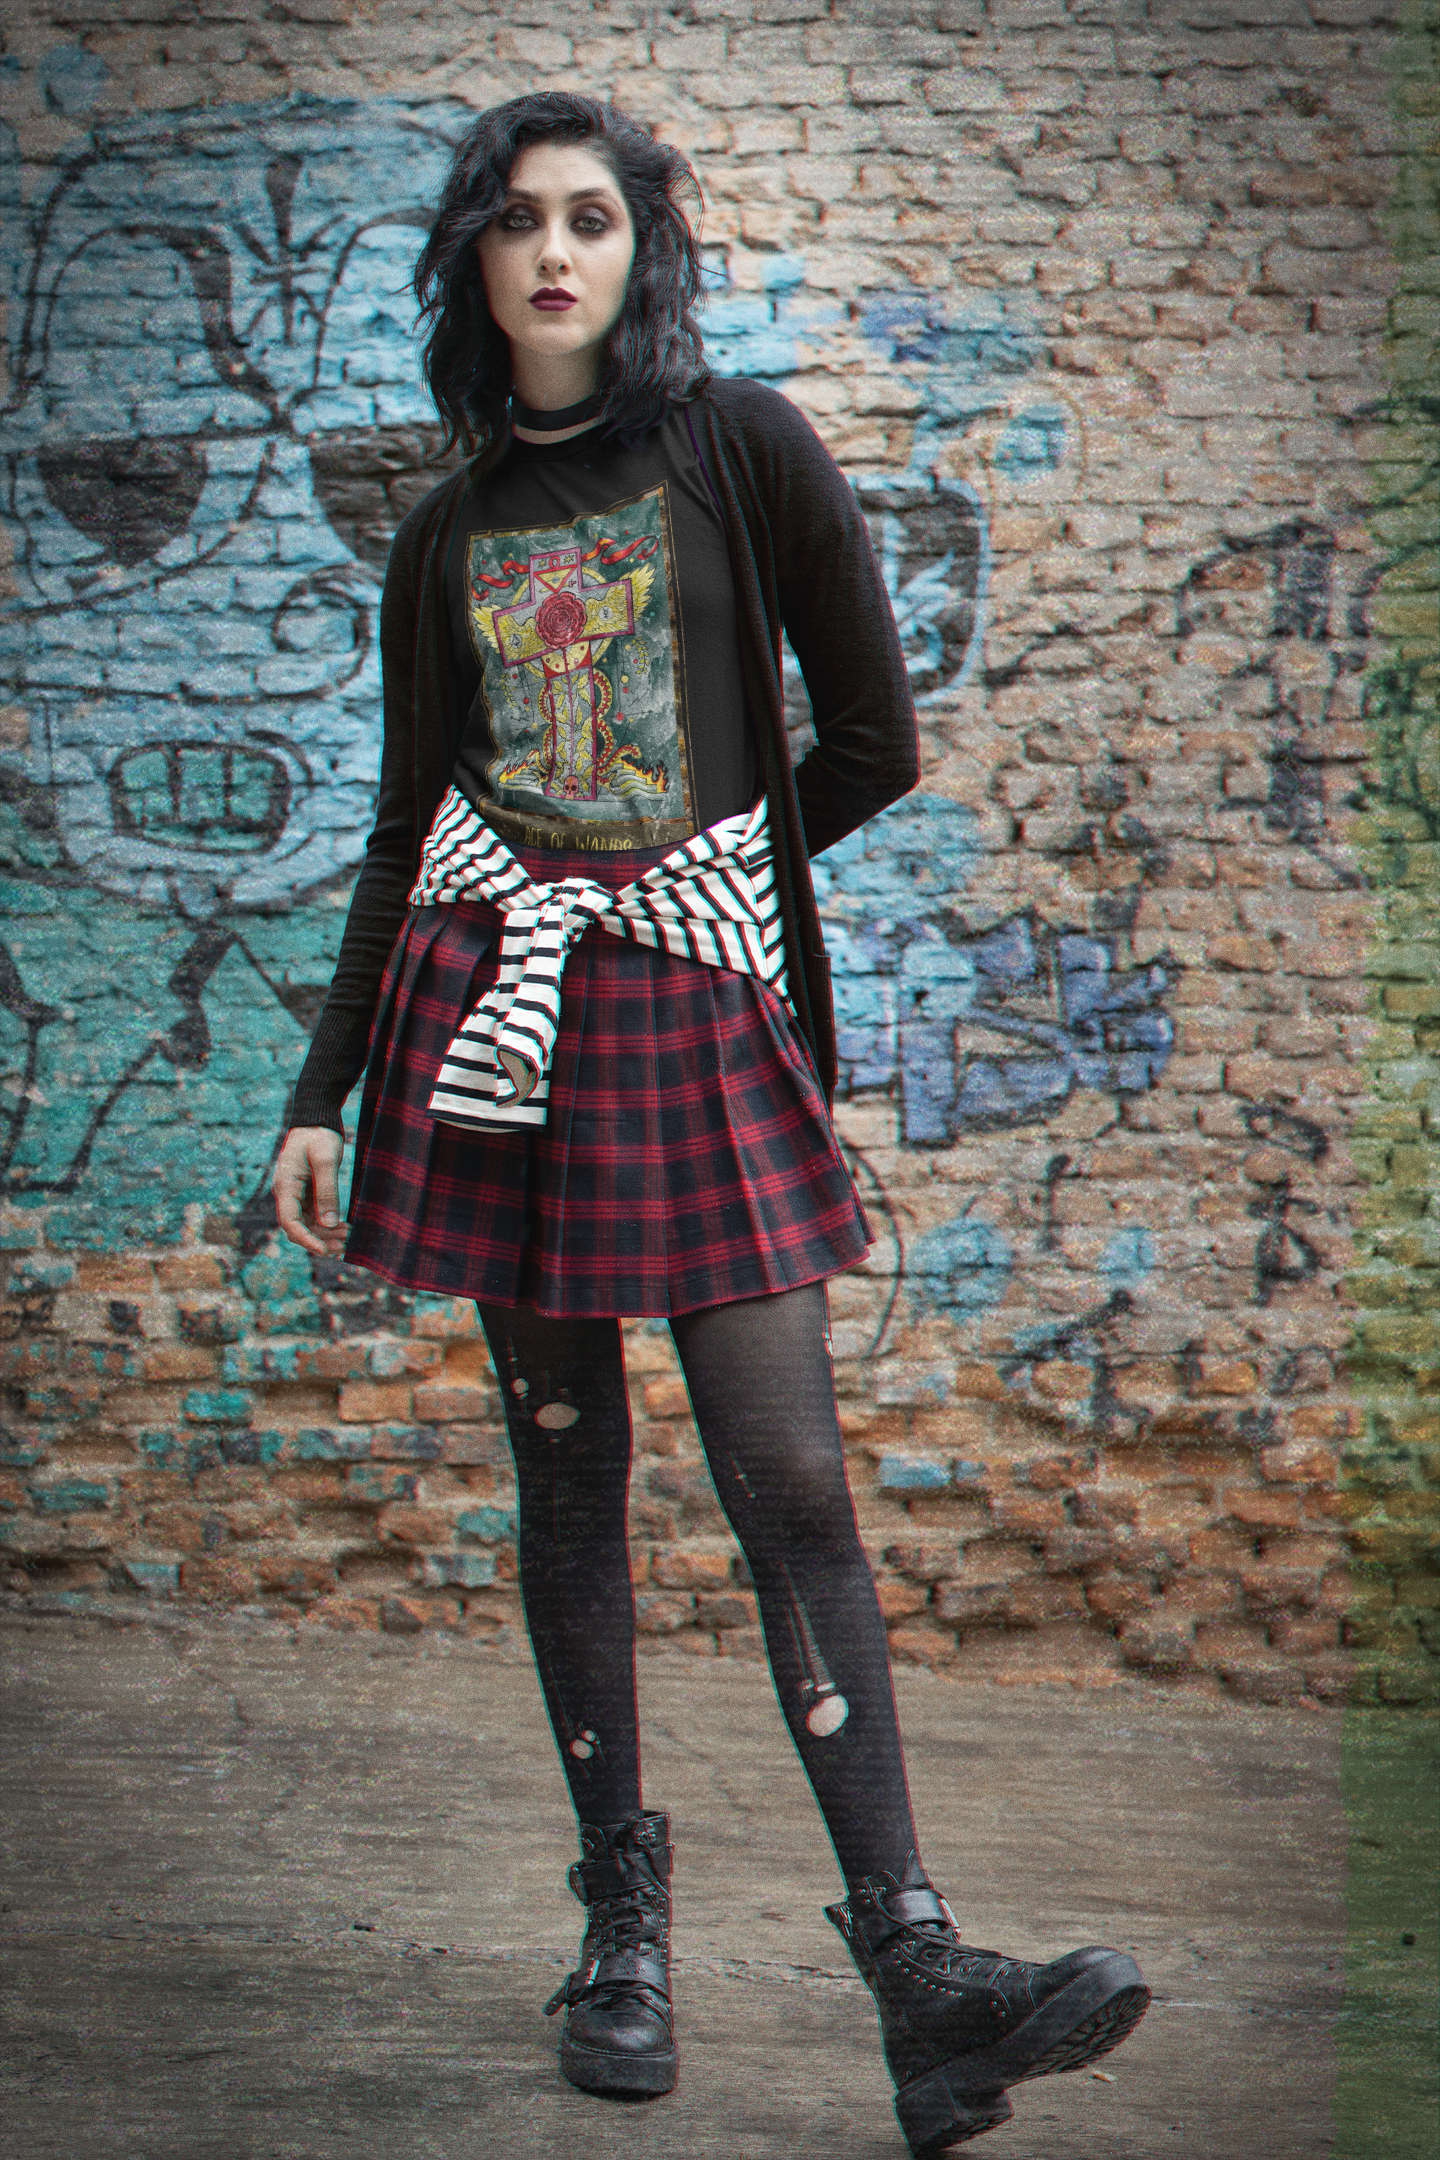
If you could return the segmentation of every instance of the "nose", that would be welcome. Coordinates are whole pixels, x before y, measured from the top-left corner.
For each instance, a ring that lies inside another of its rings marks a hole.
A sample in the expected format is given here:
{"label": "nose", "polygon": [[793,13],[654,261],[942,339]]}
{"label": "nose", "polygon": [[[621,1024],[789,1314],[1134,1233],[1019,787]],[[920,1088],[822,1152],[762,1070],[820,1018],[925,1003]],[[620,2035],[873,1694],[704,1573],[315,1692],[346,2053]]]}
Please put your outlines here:
{"label": "nose", "polygon": [[539,267],[542,273],[557,276],[565,273],[569,266],[568,239],[562,222],[553,221],[547,224],[539,259]]}

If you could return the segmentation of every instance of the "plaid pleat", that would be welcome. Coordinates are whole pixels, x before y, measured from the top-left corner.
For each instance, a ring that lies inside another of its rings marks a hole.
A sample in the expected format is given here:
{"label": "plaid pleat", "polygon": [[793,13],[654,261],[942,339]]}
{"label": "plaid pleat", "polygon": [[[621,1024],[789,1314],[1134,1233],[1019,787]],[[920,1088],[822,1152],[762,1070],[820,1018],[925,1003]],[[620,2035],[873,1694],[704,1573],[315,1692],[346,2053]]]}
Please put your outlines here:
{"label": "plaid pleat", "polygon": [[[869,1228],[841,1157],[810,1056],[782,999],[767,983],[588,929],[571,950],[564,974],[545,1125],[475,1133],[436,1121],[428,1102],[459,1022],[498,980],[502,917],[488,901],[414,908],[394,947],[380,995],[358,1125],[347,1258],[401,1286],[566,1315],[665,1316],[814,1282],[853,1264],[869,1244]],[[617,891],[650,855],[610,859],[514,849],[530,876],[581,873]]]}

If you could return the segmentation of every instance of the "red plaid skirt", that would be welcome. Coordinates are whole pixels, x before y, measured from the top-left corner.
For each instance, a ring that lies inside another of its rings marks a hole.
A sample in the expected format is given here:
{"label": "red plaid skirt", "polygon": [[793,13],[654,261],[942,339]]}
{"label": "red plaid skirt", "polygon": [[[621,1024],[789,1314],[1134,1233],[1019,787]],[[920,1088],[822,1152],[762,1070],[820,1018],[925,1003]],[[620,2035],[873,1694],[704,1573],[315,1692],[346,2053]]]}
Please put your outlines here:
{"label": "red plaid skirt", "polygon": [[[400,1286],[561,1315],[666,1316],[813,1283],[854,1263],[871,1237],[835,1138],[809,1052],[780,996],[756,979],[647,949],[590,928],[567,959],[545,1126],[478,1134],[437,1123],[426,1108],[442,1059],[461,1021],[497,978],[501,915],[486,901],[412,909],[393,949],[380,993],[357,1129],[347,1258]],[[514,849],[534,878],[583,874],[616,890],[666,851],[635,851],[620,858]]]}

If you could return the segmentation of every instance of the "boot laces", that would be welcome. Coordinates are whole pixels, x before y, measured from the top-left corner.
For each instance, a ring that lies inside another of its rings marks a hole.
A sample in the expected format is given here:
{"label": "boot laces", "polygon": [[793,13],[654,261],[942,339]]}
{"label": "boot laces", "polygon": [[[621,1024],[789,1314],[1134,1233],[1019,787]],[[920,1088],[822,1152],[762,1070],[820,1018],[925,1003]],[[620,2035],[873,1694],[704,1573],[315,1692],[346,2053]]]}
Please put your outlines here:
{"label": "boot laces", "polygon": [[588,1945],[597,1958],[638,1947],[646,1941],[663,1943],[665,1936],[665,1916],[660,1894],[650,1887],[639,1887],[615,1897],[597,1901],[590,1906],[587,1930]]}
{"label": "boot laces", "polygon": [[907,1932],[911,1951],[925,1963],[946,1974],[1001,1983],[1013,1977],[1023,1977],[1023,1968],[1019,1962],[991,1951],[964,1944],[953,1929],[941,1920],[923,1920],[910,1923]]}
{"label": "boot laces", "polygon": [[[582,1948],[580,1969],[572,1973],[545,2005],[545,2015],[594,1999],[609,2007],[627,1997],[638,1998],[668,2025],[671,2010],[663,1991],[650,1982],[620,1974],[605,1976],[599,1971],[604,1958],[653,1943],[664,1954],[668,1933],[664,1896],[658,1886],[641,1886],[609,1898],[595,1900],[589,1907],[586,1935]],[[595,1976],[586,1981],[581,1978],[586,1971]]]}

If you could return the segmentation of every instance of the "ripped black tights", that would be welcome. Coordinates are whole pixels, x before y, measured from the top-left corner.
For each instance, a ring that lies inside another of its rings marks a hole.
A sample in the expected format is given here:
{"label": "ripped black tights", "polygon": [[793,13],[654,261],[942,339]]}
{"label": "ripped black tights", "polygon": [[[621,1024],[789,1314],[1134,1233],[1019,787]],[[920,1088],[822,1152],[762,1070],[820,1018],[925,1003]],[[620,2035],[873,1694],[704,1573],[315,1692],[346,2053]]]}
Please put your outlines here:
{"label": "ripped black tights", "polygon": [[[894,1704],[884,1626],[847,1485],[826,1334],[824,1288],[820,1285],[715,1307],[674,1319],[671,1327],[716,1493],[743,1551],[755,1590],[778,1698],[847,1880],[902,1867],[916,1841]],[[530,1309],[480,1308],[503,1397],[516,1468],[522,1593],[538,1672],[577,1815],[584,1822],[618,1821],[642,1806],[634,1675],[635,1615],[626,1530],[631,1435],[619,1322],[545,1318]]]}

